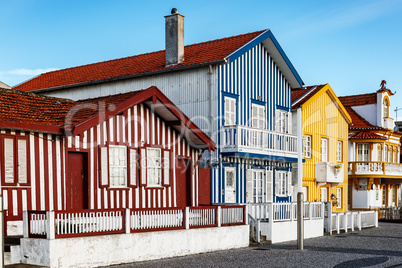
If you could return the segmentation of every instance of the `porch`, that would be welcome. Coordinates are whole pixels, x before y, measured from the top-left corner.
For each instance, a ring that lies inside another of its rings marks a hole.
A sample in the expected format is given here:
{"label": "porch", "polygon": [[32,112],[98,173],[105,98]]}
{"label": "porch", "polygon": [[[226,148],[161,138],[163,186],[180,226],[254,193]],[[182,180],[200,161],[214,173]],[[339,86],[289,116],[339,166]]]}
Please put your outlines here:
{"label": "porch", "polygon": [[64,211],[25,211],[23,220],[24,226],[24,236],[21,240],[21,245],[13,250],[11,258],[14,263],[20,262],[29,264],[53,267],[89,267],[101,265],[108,265],[178,256],[248,246],[248,227],[245,221],[245,215],[246,211],[244,206],[209,206],[203,207],[168,208],[164,209],[124,209],[102,210]]}
{"label": "porch", "polygon": [[[294,240],[297,240],[297,203],[248,203],[250,233],[250,237],[256,242],[260,242],[261,236],[265,236],[271,243],[276,243]],[[304,205],[304,238],[309,238],[323,236],[324,232],[324,204],[319,202],[306,202]]]}
{"label": "porch", "polygon": [[235,126],[223,126],[221,132],[221,152],[226,153],[241,152],[246,153],[267,154],[280,157],[286,157],[297,158],[297,135],[271,131],[237,125]]}

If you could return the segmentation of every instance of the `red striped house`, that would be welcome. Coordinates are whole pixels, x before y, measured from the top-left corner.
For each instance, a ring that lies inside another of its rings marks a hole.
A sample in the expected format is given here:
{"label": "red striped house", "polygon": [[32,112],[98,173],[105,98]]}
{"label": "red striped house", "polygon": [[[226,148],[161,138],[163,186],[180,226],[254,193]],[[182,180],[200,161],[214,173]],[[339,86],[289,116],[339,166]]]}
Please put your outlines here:
{"label": "red striped house", "polygon": [[64,210],[130,208],[155,208],[197,206],[200,198],[199,185],[200,176],[199,161],[203,150],[215,150],[215,143],[191,121],[155,86],[148,89],[122,94],[78,101],[41,96],[9,90],[0,90],[0,146],[1,186],[8,229],[11,233],[22,233],[22,212],[26,210]]}

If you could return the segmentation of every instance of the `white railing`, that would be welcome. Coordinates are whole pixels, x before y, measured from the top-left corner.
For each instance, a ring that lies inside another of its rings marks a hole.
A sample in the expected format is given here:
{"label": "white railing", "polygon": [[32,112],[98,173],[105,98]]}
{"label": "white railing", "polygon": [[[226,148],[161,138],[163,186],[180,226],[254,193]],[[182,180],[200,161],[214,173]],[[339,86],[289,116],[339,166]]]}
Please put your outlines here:
{"label": "white railing", "polygon": [[327,233],[332,234],[335,230],[339,234],[341,230],[348,233],[348,230],[354,231],[356,229],[361,230],[362,228],[373,227],[378,227],[378,215],[377,211],[366,211],[350,212],[336,213],[332,213],[332,203],[326,203],[327,214],[325,218],[325,222],[324,226]]}
{"label": "white railing", "polygon": [[215,225],[216,223],[215,218],[216,212],[216,208],[214,207],[208,207],[206,208],[190,208],[189,213],[189,226],[202,226]]}
{"label": "white railing", "polygon": [[244,150],[272,152],[282,153],[286,152],[288,153],[297,154],[297,136],[292,134],[283,133],[259,129],[243,126],[235,125],[237,126],[226,126],[221,129],[222,152],[229,151],[240,151]]}
{"label": "white railing", "polygon": [[254,219],[259,220],[264,219],[268,219],[269,217],[269,210],[272,205],[272,203],[249,203],[248,206],[248,212]]}
{"label": "white railing", "polygon": [[136,230],[159,229],[167,228],[184,227],[184,214],[183,209],[165,209],[159,210],[156,209],[152,210],[132,210],[130,217],[130,226],[131,230]]}
{"label": "white railing", "polygon": [[106,211],[84,212],[77,212],[73,213],[69,212],[56,212],[55,215],[56,235],[75,234],[85,233],[104,232],[123,231],[123,218],[124,210],[118,211]]}
{"label": "white railing", "polygon": [[63,211],[23,211],[23,223],[24,237],[53,239],[57,238],[90,235],[112,234],[148,231],[179,229],[189,229],[192,227],[215,227],[247,224],[245,217],[245,206],[221,206],[193,207],[165,209],[127,209],[105,210]]}
{"label": "white railing", "polygon": [[222,207],[221,210],[221,224],[223,225],[227,225],[236,223],[240,223],[244,222],[244,208],[242,207]]}
{"label": "white railing", "polygon": [[295,208],[294,203],[274,203],[272,209],[273,207],[273,222],[278,221],[288,221],[296,218],[295,215],[296,208],[295,210],[294,206]]}
{"label": "white railing", "polygon": [[260,228],[260,220],[256,220],[255,218],[250,215],[248,215],[250,228],[250,238],[252,238],[254,242],[260,243],[260,235],[261,237]]}
{"label": "white railing", "polygon": [[387,207],[389,208],[382,207],[378,208],[379,214],[379,219],[390,220],[398,220],[402,219],[402,206],[397,206],[399,207]]}
{"label": "white railing", "polygon": [[402,164],[398,163],[375,162],[369,162],[357,161],[355,162],[349,162],[349,166],[348,171],[349,175],[390,175],[402,178]]}

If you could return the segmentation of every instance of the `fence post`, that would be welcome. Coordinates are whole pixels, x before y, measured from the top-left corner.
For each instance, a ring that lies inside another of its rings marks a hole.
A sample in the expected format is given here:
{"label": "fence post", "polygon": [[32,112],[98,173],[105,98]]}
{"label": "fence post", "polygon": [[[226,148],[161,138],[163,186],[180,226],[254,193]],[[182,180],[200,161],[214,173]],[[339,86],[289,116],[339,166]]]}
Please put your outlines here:
{"label": "fence post", "polygon": [[360,232],[362,224],[361,219],[361,215],[360,210],[357,215],[357,219],[358,223],[357,221],[358,229]]}
{"label": "fence post", "polygon": [[249,205],[245,205],[244,208],[244,221],[245,225],[248,225],[249,223],[249,219],[248,214],[249,216],[248,210],[249,212]]}
{"label": "fence post", "polygon": [[28,228],[29,224],[28,211],[23,211],[23,236],[24,238],[28,238],[29,236],[29,232]]}
{"label": "fence post", "polygon": [[55,212],[53,211],[47,211],[46,214],[46,219],[47,217],[46,224],[47,239],[55,239]]}
{"label": "fence post", "polygon": [[352,233],[354,230],[354,226],[355,222],[354,224],[354,218],[355,212],[351,212],[351,229]]}
{"label": "fence post", "polygon": [[346,234],[347,232],[347,213],[344,213],[344,217],[343,226]]}
{"label": "fence post", "polygon": [[375,227],[378,227],[378,211],[374,211],[374,223]]}
{"label": "fence post", "polygon": [[312,218],[313,208],[312,202],[307,203],[309,204],[309,220],[313,219]]}
{"label": "fence post", "polygon": [[217,215],[216,213],[217,220],[216,218],[217,223],[217,227],[221,227],[221,222],[222,210],[221,206],[217,206]]}
{"label": "fence post", "polygon": [[336,226],[337,234],[341,233],[340,232],[340,228],[339,217],[339,213],[336,213]]}
{"label": "fence post", "polygon": [[190,219],[189,215],[190,217],[189,213],[190,215],[189,207],[185,207],[184,211],[185,223],[185,229],[189,229],[190,226],[189,217]]}
{"label": "fence post", "polygon": [[125,224],[125,232],[126,234],[130,233],[131,226],[130,223],[131,225],[130,216],[131,216],[130,213],[130,209],[128,208],[126,208],[124,212],[125,212],[125,218],[124,216]]}

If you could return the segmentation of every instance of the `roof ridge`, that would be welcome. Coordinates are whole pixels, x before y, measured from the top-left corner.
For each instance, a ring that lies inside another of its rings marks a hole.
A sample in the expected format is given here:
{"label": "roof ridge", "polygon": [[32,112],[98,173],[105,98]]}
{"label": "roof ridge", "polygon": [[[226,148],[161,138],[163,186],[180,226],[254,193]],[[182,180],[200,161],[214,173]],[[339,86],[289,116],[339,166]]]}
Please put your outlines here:
{"label": "roof ridge", "polygon": [[54,100],[58,100],[72,102],[77,102],[75,101],[67,98],[51,97],[53,96],[34,94],[36,93],[30,92],[26,92],[12,89],[8,89],[0,88],[0,92],[4,92],[10,94],[18,94],[24,96],[29,96],[38,98],[43,99]]}
{"label": "roof ridge", "polygon": [[339,100],[341,98],[346,98],[359,96],[368,95],[373,95],[378,93],[374,92],[372,93],[366,93],[353,95],[339,96],[338,95]]}

